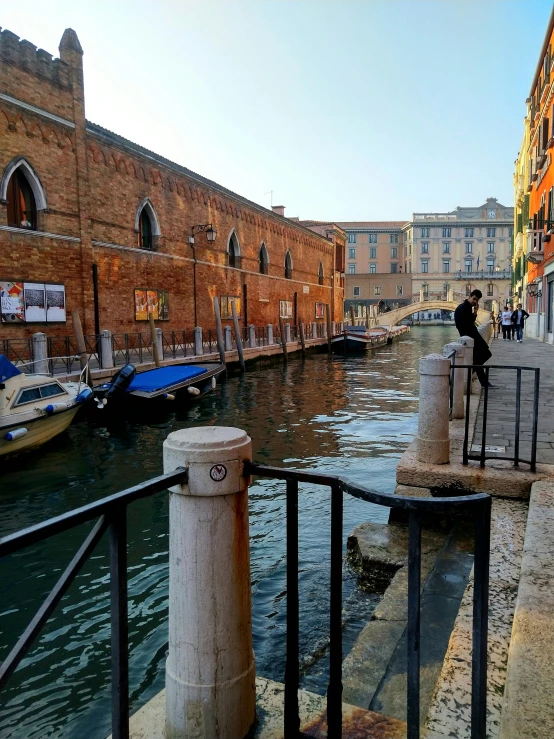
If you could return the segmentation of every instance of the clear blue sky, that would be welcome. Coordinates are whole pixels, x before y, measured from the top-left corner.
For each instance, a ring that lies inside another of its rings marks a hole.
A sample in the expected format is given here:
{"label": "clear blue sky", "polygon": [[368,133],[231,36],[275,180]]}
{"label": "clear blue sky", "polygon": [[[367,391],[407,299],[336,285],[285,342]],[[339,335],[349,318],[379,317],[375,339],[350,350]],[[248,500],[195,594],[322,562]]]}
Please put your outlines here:
{"label": "clear blue sky", "polygon": [[519,149],[525,104],[552,6],[551,0],[190,0],[125,1],[28,0],[23,4],[3,3],[0,25],[56,55],[63,28],[75,28],[84,50],[87,118],[198,172],[267,207],[273,190],[273,203],[286,205],[286,215],[304,218],[347,220],[410,219],[412,211],[443,210],[478,204],[490,195],[511,206],[513,163]]}

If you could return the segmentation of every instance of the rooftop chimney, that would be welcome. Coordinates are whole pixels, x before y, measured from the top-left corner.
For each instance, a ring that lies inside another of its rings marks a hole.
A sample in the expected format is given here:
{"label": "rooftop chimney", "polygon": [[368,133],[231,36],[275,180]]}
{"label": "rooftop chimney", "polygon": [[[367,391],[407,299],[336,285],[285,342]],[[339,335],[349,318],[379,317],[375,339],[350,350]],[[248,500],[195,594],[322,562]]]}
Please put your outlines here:
{"label": "rooftop chimney", "polygon": [[274,205],[276,206],[272,206],[272,211],[276,214],[284,217],[285,215],[284,210],[285,212],[285,206],[281,205]]}

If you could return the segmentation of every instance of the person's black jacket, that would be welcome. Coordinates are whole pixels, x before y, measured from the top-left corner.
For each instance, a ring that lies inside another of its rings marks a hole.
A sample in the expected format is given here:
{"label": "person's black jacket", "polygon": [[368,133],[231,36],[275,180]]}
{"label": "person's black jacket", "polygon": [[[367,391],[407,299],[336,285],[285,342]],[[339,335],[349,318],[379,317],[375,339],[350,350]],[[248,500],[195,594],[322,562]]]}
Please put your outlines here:
{"label": "person's black jacket", "polygon": [[454,313],[455,324],[460,336],[468,336],[474,339],[473,363],[478,364],[484,364],[492,355],[488,347],[487,343],[480,334],[475,324],[476,319],[476,315],[473,311],[473,307],[468,300],[464,300],[456,309]]}
{"label": "person's black jacket", "polygon": [[[512,313],[511,318],[511,322],[515,325],[516,325],[517,319],[517,309]],[[529,315],[523,308],[522,311],[522,326],[524,322],[529,316]]]}

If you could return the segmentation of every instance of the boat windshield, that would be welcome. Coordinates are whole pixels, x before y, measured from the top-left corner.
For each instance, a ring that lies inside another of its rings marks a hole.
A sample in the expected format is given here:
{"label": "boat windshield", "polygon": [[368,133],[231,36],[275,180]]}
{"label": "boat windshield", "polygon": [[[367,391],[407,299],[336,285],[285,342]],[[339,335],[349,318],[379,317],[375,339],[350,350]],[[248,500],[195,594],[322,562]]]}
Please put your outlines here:
{"label": "boat windshield", "polygon": [[14,405],[14,407],[53,396],[66,394],[65,390],[56,382],[49,384],[22,389]]}

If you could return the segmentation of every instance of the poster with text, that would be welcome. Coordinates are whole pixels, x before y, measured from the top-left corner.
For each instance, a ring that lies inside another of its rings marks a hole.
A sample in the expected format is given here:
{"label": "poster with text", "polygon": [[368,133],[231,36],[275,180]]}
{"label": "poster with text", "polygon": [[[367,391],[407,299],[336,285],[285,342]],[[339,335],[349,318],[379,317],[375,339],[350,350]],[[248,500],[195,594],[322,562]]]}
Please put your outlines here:
{"label": "poster with text", "polygon": [[24,300],[24,287],[23,282],[0,281],[0,295],[1,321],[5,323],[22,323],[25,321]]}
{"label": "poster with text", "polygon": [[154,320],[158,320],[159,312],[158,290],[147,290],[147,298],[148,314],[152,313]]}
{"label": "poster with text", "polygon": [[224,320],[232,319],[232,303],[234,302],[237,315],[237,319],[241,317],[241,301],[239,297],[233,296],[220,296],[220,308],[221,318]]}
{"label": "poster with text", "polygon": [[315,318],[317,319],[321,319],[325,317],[325,304],[321,303],[315,303]]}
{"label": "poster with text", "polygon": [[145,321],[148,319],[147,306],[147,291],[142,289],[135,289],[135,320],[140,321]]}
{"label": "poster with text", "polygon": [[66,322],[65,288],[64,285],[56,284],[45,284],[46,300],[46,320],[49,322]]}
{"label": "poster with text", "polygon": [[26,322],[46,322],[46,317],[45,285],[42,283],[24,283],[24,296],[25,318]]}
{"label": "poster with text", "polygon": [[279,314],[281,318],[292,318],[293,310],[293,305],[292,301],[280,300],[280,312]]}
{"label": "poster with text", "polygon": [[169,320],[169,299],[167,290],[159,290],[159,320],[165,321]]}

